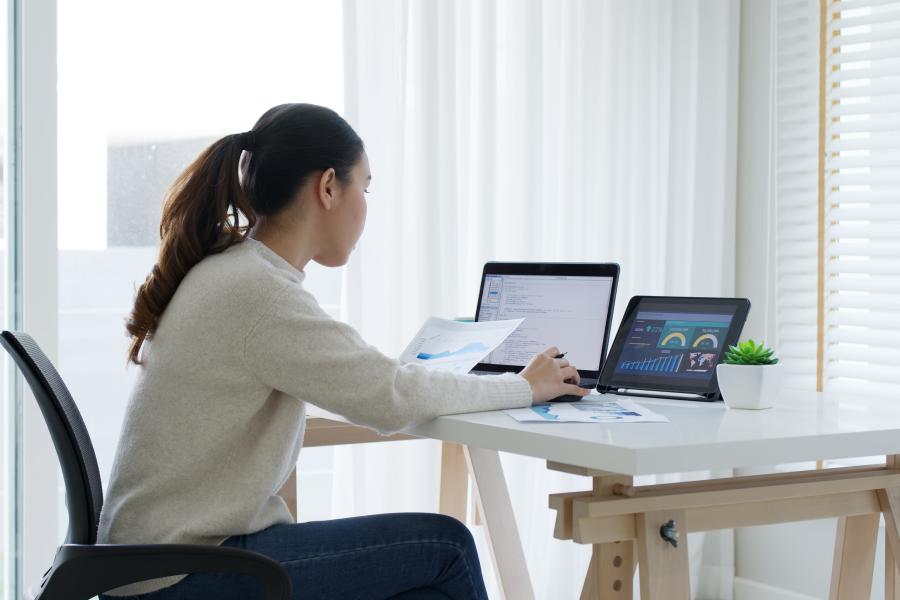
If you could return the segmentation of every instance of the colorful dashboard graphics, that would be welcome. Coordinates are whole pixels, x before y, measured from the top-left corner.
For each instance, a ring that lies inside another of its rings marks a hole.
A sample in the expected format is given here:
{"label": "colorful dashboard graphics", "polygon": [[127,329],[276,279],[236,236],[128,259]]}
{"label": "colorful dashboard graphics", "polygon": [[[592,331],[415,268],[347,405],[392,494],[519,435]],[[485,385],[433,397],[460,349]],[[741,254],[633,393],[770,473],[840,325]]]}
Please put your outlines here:
{"label": "colorful dashboard graphics", "polygon": [[685,371],[692,372],[706,373],[711,371],[715,368],[717,355],[716,353],[698,352],[689,352],[689,363]]}
{"label": "colorful dashboard graphics", "polygon": [[683,357],[682,353],[677,355],[659,356],[655,358],[646,358],[642,360],[622,361],[619,368],[624,371],[658,372],[673,373],[677,372],[680,366]]}
{"label": "colorful dashboard graphics", "polygon": [[731,320],[729,315],[694,314],[688,313],[647,313],[638,314],[633,324],[626,344],[621,353],[616,369],[619,372],[660,377],[699,378],[708,378],[713,372],[722,348]]}
{"label": "colorful dashboard graphics", "polygon": [[718,350],[727,332],[729,323],[725,322],[711,322],[667,321],[663,327],[658,344],[658,348],[669,348]]}

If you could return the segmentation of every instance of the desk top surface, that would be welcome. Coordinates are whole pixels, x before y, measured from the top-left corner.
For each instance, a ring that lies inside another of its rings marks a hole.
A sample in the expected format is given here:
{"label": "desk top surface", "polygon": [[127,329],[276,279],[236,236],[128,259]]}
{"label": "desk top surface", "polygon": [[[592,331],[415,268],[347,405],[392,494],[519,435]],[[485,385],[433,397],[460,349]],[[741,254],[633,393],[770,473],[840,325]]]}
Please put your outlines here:
{"label": "desk top surface", "polygon": [[635,398],[638,403],[667,416],[671,423],[520,423],[502,412],[475,413],[442,417],[408,430],[414,435],[537,457],[573,465],[624,474],[641,475],[769,465],[823,459],[848,458],[900,453],[900,399],[880,398],[785,390],[781,394],[774,408],[756,411],[727,409],[722,402],[713,403]]}

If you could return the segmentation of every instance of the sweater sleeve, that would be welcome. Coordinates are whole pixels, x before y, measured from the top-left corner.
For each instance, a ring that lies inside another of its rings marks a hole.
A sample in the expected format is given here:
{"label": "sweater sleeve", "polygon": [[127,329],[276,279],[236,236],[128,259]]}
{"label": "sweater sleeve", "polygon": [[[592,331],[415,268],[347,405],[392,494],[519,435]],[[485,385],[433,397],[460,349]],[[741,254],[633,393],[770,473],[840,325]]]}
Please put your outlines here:
{"label": "sweater sleeve", "polygon": [[246,336],[243,349],[245,362],[254,375],[266,385],[340,415],[354,423],[372,428],[383,433],[395,432],[442,415],[530,406],[532,399],[530,384],[519,375],[478,376],[429,371],[417,365],[403,365],[364,342],[353,328],[328,316],[309,293],[295,285],[288,285],[275,299]]}

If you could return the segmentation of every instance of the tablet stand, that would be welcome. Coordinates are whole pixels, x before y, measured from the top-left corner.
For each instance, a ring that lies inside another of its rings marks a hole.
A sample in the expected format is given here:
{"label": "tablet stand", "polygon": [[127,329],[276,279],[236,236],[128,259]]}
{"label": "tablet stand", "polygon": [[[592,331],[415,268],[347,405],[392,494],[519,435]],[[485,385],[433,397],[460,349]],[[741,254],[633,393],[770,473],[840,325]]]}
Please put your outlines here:
{"label": "tablet stand", "polygon": [[668,399],[687,400],[711,402],[723,400],[721,394],[718,390],[705,394],[701,394],[670,392],[655,390],[646,390],[605,386],[599,385],[596,390],[601,394],[611,394],[627,396]]}

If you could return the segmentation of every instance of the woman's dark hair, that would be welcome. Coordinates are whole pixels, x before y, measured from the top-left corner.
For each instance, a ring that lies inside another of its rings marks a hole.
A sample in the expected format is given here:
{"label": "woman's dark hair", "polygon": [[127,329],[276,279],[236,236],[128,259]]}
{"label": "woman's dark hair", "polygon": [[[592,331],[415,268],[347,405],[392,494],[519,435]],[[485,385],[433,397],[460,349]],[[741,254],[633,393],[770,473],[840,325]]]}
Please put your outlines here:
{"label": "woman's dark hair", "polygon": [[338,180],[346,182],[364,149],[362,140],[345,120],[332,110],[311,104],[283,104],[265,112],[250,131],[227,136],[213,143],[177,178],[166,197],[160,227],[161,246],[157,263],[137,292],[133,309],[125,326],[131,339],[128,360],[137,364],[142,343],[151,338],[165,309],[188,271],[202,259],[243,241],[260,216],[276,215],[289,204],[310,175],[334,168]]}

